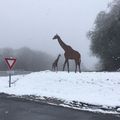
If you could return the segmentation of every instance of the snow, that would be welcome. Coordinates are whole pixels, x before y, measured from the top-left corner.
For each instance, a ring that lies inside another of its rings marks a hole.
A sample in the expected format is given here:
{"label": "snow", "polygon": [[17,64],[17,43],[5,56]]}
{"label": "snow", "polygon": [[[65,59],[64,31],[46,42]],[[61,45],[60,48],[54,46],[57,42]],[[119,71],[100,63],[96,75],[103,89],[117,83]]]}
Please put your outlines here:
{"label": "snow", "polygon": [[117,111],[120,112],[120,108],[118,108]]}
{"label": "snow", "polygon": [[70,102],[71,101],[77,101],[91,104],[95,105],[112,106],[110,107],[120,106],[120,73],[118,72],[85,72],[79,73],[69,72],[71,73],[63,72],[41,71],[42,72],[37,72],[26,75],[20,75],[12,76],[12,81],[13,83],[11,88],[9,88],[8,81],[8,76],[6,77],[0,77],[0,92],[3,92],[8,94],[23,95],[34,95],[43,97],[43,96],[56,98]]}

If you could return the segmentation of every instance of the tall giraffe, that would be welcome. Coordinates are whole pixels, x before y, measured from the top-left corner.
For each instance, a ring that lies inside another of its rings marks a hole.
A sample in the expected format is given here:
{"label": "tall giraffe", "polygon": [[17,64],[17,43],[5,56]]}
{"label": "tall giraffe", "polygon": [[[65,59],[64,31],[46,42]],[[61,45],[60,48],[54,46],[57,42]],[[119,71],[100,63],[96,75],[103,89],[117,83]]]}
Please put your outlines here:
{"label": "tall giraffe", "polygon": [[56,67],[58,72],[58,62],[61,55],[59,54],[56,60],[53,62],[52,66],[52,70],[56,71],[55,70]]}
{"label": "tall giraffe", "polygon": [[81,61],[81,57],[80,53],[74,50],[74,48],[73,50],[71,46],[67,45],[61,40],[60,36],[56,34],[53,38],[53,40],[57,39],[60,45],[63,49],[65,52],[64,54],[65,60],[63,67],[63,72],[64,70],[67,62],[68,73],[69,71],[69,59],[71,59],[75,60],[75,72],[77,72],[77,65],[79,69],[79,72],[81,72],[80,65]]}

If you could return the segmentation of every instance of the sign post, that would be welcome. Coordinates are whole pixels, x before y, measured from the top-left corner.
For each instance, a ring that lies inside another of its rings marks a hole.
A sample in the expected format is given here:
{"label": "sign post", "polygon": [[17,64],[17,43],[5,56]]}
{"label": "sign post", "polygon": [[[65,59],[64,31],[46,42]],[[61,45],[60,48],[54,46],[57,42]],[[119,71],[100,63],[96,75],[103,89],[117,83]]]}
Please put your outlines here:
{"label": "sign post", "polygon": [[9,72],[9,87],[11,87],[11,74]]}
{"label": "sign post", "polygon": [[12,71],[11,70],[16,62],[16,58],[11,57],[7,57],[6,56],[5,61],[8,66],[9,70],[9,87],[11,87],[11,79]]}

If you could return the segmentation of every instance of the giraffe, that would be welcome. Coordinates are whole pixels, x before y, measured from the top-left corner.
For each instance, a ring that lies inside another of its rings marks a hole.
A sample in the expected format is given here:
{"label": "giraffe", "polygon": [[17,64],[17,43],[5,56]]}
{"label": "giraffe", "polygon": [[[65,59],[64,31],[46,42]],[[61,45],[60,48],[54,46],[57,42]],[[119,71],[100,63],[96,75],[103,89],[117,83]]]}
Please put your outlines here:
{"label": "giraffe", "polygon": [[55,70],[56,67],[58,72],[58,62],[61,55],[59,54],[56,60],[53,62],[52,66],[52,70],[56,71]]}
{"label": "giraffe", "polygon": [[77,72],[77,65],[79,69],[79,72],[81,72],[80,65],[81,61],[81,57],[80,53],[76,51],[73,49],[72,48],[72,47],[66,44],[61,40],[60,36],[56,34],[53,38],[53,40],[57,39],[61,47],[63,48],[64,52],[65,61],[63,67],[63,72],[64,70],[67,62],[68,73],[69,71],[69,59],[71,59],[75,61],[75,72]]}

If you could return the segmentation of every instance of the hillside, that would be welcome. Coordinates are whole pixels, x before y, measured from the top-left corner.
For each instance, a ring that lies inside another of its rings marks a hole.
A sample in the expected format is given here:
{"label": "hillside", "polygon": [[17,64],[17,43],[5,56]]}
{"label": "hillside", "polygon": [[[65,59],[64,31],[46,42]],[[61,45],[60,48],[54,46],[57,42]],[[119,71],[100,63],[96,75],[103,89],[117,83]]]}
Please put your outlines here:
{"label": "hillside", "polygon": [[[13,83],[11,88],[8,87],[8,77],[0,77],[0,92],[3,93],[12,94],[18,96],[36,96],[37,99],[47,98],[60,100],[63,101],[70,107],[70,104],[74,102],[78,104],[79,109],[79,105],[83,103],[83,105],[87,104],[90,105],[101,106],[105,109],[106,107],[106,109],[110,108],[110,109],[114,108],[114,109],[118,110],[120,105],[120,76],[118,72],[113,72],[109,73],[105,72],[85,72],[79,73],[69,72],[71,73],[63,72],[58,72],[44,71],[40,71],[42,72],[37,72],[26,75],[22,75],[12,76],[12,81]],[[77,108],[77,105],[73,106]]]}

